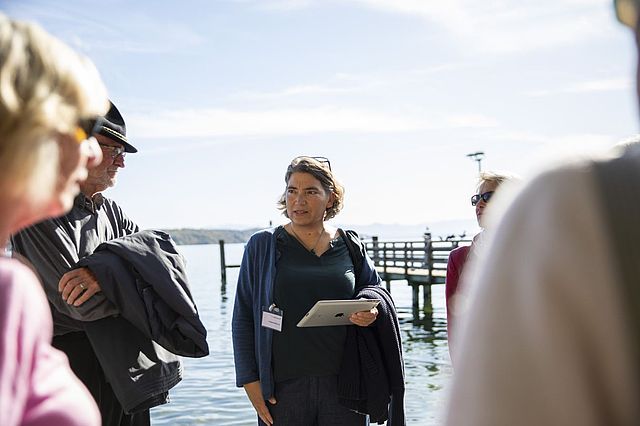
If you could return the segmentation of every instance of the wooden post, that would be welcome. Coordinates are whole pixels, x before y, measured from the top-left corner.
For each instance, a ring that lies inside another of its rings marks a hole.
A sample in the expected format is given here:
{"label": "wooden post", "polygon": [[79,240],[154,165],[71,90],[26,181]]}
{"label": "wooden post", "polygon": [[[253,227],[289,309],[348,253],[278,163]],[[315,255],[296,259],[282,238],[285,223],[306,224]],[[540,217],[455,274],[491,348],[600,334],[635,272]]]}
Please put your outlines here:
{"label": "wooden post", "polygon": [[227,281],[226,274],[226,262],[225,257],[224,240],[219,240],[220,258],[220,259],[221,281],[223,290],[225,288],[226,288]]}
{"label": "wooden post", "polygon": [[425,255],[424,262],[425,266],[428,270],[428,282],[430,286],[432,282],[433,264],[433,251],[431,235],[430,231],[428,229],[424,234],[424,245]]}
{"label": "wooden post", "polygon": [[410,282],[410,284],[412,288],[412,313],[414,321],[419,319],[419,294],[420,284],[416,282]]}
{"label": "wooden post", "polygon": [[428,278],[427,282],[423,287],[423,312],[426,314],[431,314],[433,311],[431,293],[431,286],[433,283],[433,247],[431,234],[427,227],[427,229],[424,234],[425,260],[426,264],[428,268]]}
{"label": "wooden post", "polygon": [[383,249],[382,253],[383,253],[382,257],[383,261],[383,271],[386,276],[387,272],[387,257],[388,259],[387,252],[387,243],[383,243]]}
{"label": "wooden post", "polygon": [[405,277],[409,278],[408,277],[409,273],[409,252],[410,254],[409,247],[410,243],[405,241],[404,244],[404,271]]}
{"label": "wooden post", "polygon": [[422,308],[423,313],[427,314],[428,315],[433,313],[432,297],[431,292],[431,285],[423,285],[423,310]]}
{"label": "wooden post", "polygon": [[373,251],[373,257],[374,265],[379,265],[379,252],[378,237],[373,235],[372,239]]}

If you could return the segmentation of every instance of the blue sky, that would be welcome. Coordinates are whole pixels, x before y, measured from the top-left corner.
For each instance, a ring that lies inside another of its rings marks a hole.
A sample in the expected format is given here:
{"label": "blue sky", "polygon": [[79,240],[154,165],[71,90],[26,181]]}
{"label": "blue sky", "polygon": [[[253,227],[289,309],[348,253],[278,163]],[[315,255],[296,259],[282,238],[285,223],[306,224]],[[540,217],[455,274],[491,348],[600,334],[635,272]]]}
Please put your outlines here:
{"label": "blue sky", "polygon": [[274,204],[284,188],[283,174],[290,159],[301,154],[327,156],[347,190],[345,210],[334,220],[339,224],[401,223],[410,224],[474,218],[468,199],[474,190],[477,167],[465,154],[484,150],[483,168],[512,172],[525,176],[575,150],[602,150],[637,131],[637,111],[633,84],[635,49],[631,34],[615,21],[610,0],[341,0],[79,1],[2,1],[2,9],[13,18],[32,20],[94,60],[113,98],[127,121],[129,137],[141,152],[128,156],[117,186],[107,192],[143,227],[254,227],[283,221]]}

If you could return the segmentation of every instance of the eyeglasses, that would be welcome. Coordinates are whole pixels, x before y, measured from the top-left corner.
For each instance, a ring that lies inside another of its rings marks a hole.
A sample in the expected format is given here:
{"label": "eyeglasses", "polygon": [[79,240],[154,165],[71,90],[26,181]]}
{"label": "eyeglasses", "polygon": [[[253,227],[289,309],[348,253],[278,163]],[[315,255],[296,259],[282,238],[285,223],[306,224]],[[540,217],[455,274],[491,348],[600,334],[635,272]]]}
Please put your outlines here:
{"label": "eyeglasses", "polygon": [[490,191],[480,194],[476,194],[471,197],[471,202],[472,206],[476,206],[482,199],[486,204],[489,201],[494,193],[494,191]]}
{"label": "eyeglasses", "polygon": [[614,4],[616,16],[619,21],[626,26],[632,29],[636,29],[640,12],[640,0],[614,0]]}
{"label": "eyeglasses", "polygon": [[292,163],[299,160],[304,159],[312,159],[324,165],[325,163],[328,168],[331,172],[331,164],[328,158],[320,156],[300,156],[295,158],[292,162]]}
{"label": "eyeglasses", "polygon": [[82,143],[94,134],[97,130],[98,124],[96,119],[84,119],[79,121],[77,125],[73,136],[75,140],[78,144]]}
{"label": "eyeglasses", "polygon": [[102,148],[104,150],[110,153],[111,158],[115,159],[119,156],[125,157],[126,153],[124,147],[120,146],[114,146],[103,144],[99,144]]}

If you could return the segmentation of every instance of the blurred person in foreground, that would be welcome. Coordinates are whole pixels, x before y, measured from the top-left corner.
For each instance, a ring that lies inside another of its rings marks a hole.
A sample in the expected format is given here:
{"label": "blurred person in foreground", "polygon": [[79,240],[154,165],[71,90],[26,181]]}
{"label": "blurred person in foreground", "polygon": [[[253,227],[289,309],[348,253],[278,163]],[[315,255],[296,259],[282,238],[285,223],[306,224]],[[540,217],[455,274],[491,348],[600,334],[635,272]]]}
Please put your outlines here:
{"label": "blurred person in foreground", "polygon": [[478,225],[483,230],[474,237],[471,245],[458,247],[450,252],[447,267],[447,272],[445,284],[445,291],[447,315],[447,322],[448,344],[450,356],[453,364],[455,351],[454,332],[455,324],[467,309],[467,303],[466,292],[459,288],[460,278],[464,272],[464,267],[470,257],[475,257],[478,251],[483,244],[486,226],[486,222],[483,218],[486,208],[495,191],[505,182],[513,179],[509,175],[489,171],[480,173],[475,194],[471,198],[471,204],[474,208]]}
{"label": "blurred person in foreground", "polygon": [[[239,276],[232,323],[237,386],[243,386],[258,415],[258,424],[286,426],[355,426],[368,424],[366,413],[371,416],[371,421],[383,421],[390,417],[389,425],[404,425],[403,403],[404,379],[398,323],[391,295],[379,285],[381,280],[357,235],[352,231],[343,231],[326,224],[343,208],[344,188],[337,180],[326,158],[301,156],[292,160],[285,174],[285,190],[279,201],[279,207],[290,221],[286,225],[258,232],[251,237],[246,247]],[[356,326],[342,326],[298,328],[297,324],[318,300],[348,299],[361,297],[381,299],[381,303],[370,311],[354,313],[349,319]],[[357,342],[372,338],[382,343],[368,347],[374,354],[365,367],[373,367],[379,375],[361,373]],[[381,352],[386,362],[371,361],[377,352]]]}
{"label": "blurred person in foreground", "polygon": [[31,262],[42,281],[51,306],[54,324],[53,345],[67,354],[72,369],[87,387],[98,404],[105,426],[144,426],[150,424],[150,409],[168,402],[168,391],[182,379],[182,365],[177,355],[199,357],[207,355],[206,330],[200,320],[188,286],[185,262],[167,233],[153,230],[140,231],[138,225],[129,219],[117,203],[101,194],[115,184],[118,171],[125,166],[125,153],[137,151],[127,138],[124,119],[114,104],[110,103],[109,111],[99,118],[94,134],[102,151],[103,161],[99,166],[89,171],[86,181],[81,183],[72,208],[66,215],[38,223],[22,230],[11,238],[14,252]]}
{"label": "blurred person in foreground", "polygon": [[[487,248],[488,252],[470,278],[473,300],[469,315],[462,324],[459,353],[447,412],[446,425],[500,426],[505,425],[635,425],[640,418],[640,252],[637,247],[640,236],[640,145],[636,143],[619,149],[614,155],[565,165],[544,173],[531,181],[506,209]],[[618,19],[631,28],[637,39],[640,1],[615,1]]]}
{"label": "blurred person in foreground", "polygon": [[[95,139],[90,138],[96,117],[106,111],[108,104],[105,89],[93,64],[35,25],[11,20],[0,12],[0,244],[4,249],[10,235],[24,227],[52,216],[63,214],[70,209],[81,184],[87,177],[87,169],[100,163],[102,156]],[[32,271],[17,260],[0,257],[0,424],[4,426],[25,425],[87,426],[100,424],[99,411],[89,392],[74,375],[64,354],[51,346],[52,328],[51,316],[40,284]]]}

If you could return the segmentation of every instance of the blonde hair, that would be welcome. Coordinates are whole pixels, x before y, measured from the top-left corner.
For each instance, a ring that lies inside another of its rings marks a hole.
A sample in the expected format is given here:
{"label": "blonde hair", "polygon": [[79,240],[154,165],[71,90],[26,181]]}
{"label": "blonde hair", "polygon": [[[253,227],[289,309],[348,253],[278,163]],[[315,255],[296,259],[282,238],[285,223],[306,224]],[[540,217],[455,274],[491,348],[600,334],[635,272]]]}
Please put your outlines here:
{"label": "blonde hair", "polygon": [[615,144],[614,149],[615,152],[621,153],[629,149],[634,149],[638,146],[640,146],[640,134],[636,134],[621,141]]}
{"label": "blonde hair", "polygon": [[482,185],[486,183],[494,183],[498,187],[503,183],[507,181],[516,181],[520,179],[516,176],[511,174],[504,173],[500,173],[493,171],[487,171],[483,172],[480,172],[475,190],[479,190]]}
{"label": "blonde hair", "polygon": [[[288,185],[290,177],[294,173],[307,173],[311,175],[320,182],[325,191],[334,195],[334,201],[332,206],[326,209],[324,217],[325,221],[334,217],[339,213],[343,206],[344,198],[344,187],[336,178],[327,163],[323,163],[312,157],[302,156],[293,159],[287,169],[285,176],[285,183]],[[278,202],[278,209],[280,209],[285,217],[289,218],[286,208],[286,188]]]}
{"label": "blonde hair", "polygon": [[73,134],[79,120],[103,115],[109,107],[107,93],[95,67],[90,60],[79,55],[66,45],[35,24],[11,20],[0,12],[0,190],[5,196],[14,197],[20,194],[40,198],[49,196],[57,181],[59,162],[58,134]]}

